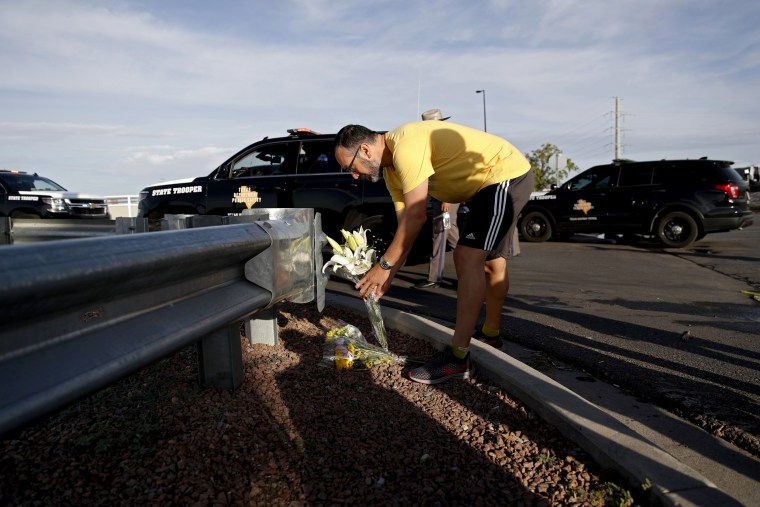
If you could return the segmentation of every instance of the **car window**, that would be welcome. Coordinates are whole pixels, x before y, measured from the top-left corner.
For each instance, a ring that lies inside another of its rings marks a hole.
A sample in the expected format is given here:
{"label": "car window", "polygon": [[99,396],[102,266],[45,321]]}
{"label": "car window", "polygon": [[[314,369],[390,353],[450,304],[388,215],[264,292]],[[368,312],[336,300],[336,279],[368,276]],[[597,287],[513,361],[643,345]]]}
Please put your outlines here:
{"label": "car window", "polygon": [[580,189],[593,190],[604,189],[616,184],[617,180],[618,168],[613,166],[601,166],[590,169],[574,178],[568,182],[567,187],[570,190],[582,190]]}
{"label": "car window", "polygon": [[730,181],[736,183],[745,183],[749,182],[749,169],[747,169],[746,177],[744,177],[734,170],[728,166],[722,166],[715,164],[715,172],[719,175],[717,182],[720,184],[721,180],[726,181]]}
{"label": "car window", "polygon": [[288,143],[280,143],[259,147],[259,148],[244,155],[233,163],[232,170],[232,178],[237,178],[257,176],[265,176],[287,174],[289,167],[293,167],[293,162],[288,154],[292,151],[288,149]]}
{"label": "car window", "polygon": [[[660,163],[656,165],[653,176],[653,183],[656,184],[677,185],[679,182],[679,174],[675,167],[672,167],[672,164]],[[683,181],[683,176],[680,176],[681,181]]]}
{"label": "car window", "polygon": [[621,168],[618,186],[623,187],[634,186],[651,185],[653,176],[654,168],[650,165],[635,164],[633,165],[623,165]]}
{"label": "car window", "polygon": [[335,159],[334,154],[334,144],[332,141],[314,140],[312,141],[306,140],[302,142],[299,157],[297,172],[299,174],[304,174],[337,173],[342,172],[342,169]]}
{"label": "car window", "polygon": [[658,163],[656,166],[653,178],[653,182],[657,184],[663,183],[667,185],[702,184],[712,185],[728,181],[741,182],[740,176],[728,166],[723,164],[710,162],[694,161],[684,162]]}
{"label": "car window", "polygon": [[33,175],[21,174],[8,179],[8,185],[11,190],[15,192],[26,191],[65,191],[65,188],[46,178]]}

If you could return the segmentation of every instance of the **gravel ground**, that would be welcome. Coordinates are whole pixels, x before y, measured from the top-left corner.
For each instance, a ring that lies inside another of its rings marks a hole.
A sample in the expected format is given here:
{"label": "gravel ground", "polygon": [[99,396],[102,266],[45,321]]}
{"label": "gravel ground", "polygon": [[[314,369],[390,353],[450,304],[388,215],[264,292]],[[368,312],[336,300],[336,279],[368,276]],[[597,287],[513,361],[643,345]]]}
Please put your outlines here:
{"label": "gravel ground", "polygon": [[[328,307],[321,315],[310,305],[281,304],[277,307],[281,342],[277,347],[244,343],[244,384],[234,392],[198,389],[195,350],[192,346],[0,442],[0,505],[343,505],[497,505],[501,506],[596,505],[631,505],[631,497],[610,471],[600,470],[586,454],[503,390],[490,386],[485,376],[428,387],[404,379],[402,366],[378,365],[369,370],[340,372],[321,359],[326,330],[339,326],[337,318],[356,325],[369,337],[369,325],[365,318]],[[426,358],[434,350],[425,343],[390,330],[388,339],[393,352]]]}

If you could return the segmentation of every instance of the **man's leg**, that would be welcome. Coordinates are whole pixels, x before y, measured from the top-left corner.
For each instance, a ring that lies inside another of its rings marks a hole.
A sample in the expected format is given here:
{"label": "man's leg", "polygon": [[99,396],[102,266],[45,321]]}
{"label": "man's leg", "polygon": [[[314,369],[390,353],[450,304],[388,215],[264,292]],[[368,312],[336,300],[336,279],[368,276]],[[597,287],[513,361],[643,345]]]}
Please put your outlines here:
{"label": "man's leg", "polygon": [[454,335],[452,341],[452,346],[463,347],[468,347],[486,294],[485,260],[488,252],[478,249],[461,245],[457,245],[454,251],[454,259],[458,282],[456,319]]}
{"label": "man's leg", "polygon": [[435,355],[425,364],[407,372],[408,378],[417,382],[428,384],[435,384],[454,378],[469,379],[471,374],[470,357],[468,349],[471,340],[472,330],[476,323],[478,315],[484,299],[486,285],[484,264],[487,251],[461,245],[457,245],[454,254],[455,265],[459,282],[457,294],[457,305],[455,331],[450,345],[445,348],[443,352]]}
{"label": "man's leg", "polygon": [[510,220],[510,229],[508,233],[499,244],[498,248],[488,254],[485,265],[487,283],[486,304],[486,316],[482,327],[477,333],[477,338],[498,348],[502,347],[500,325],[504,302],[509,292],[509,277],[507,263],[507,257],[519,255],[519,242],[516,224],[519,214],[529,199],[533,186],[534,176],[532,170],[525,175],[516,179],[510,187],[510,201],[512,205]]}
{"label": "man's leg", "polygon": [[491,330],[499,330],[501,320],[502,308],[509,291],[509,278],[506,259],[502,257],[497,257],[485,261],[486,287],[486,294],[485,298],[486,308],[486,312],[484,326]]}
{"label": "man's leg", "polygon": [[458,282],[456,320],[454,332],[450,345],[423,365],[408,372],[408,377],[415,381],[432,385],[453,378],[469,378],[471,373],[469,347],[475,326],[486,295],[486,259],[493,247],[504,239],[509,231],[510,219],[508,205],[509,180],[485,187],[467,204],[470,210],[468,219],[460,232],[460,239],[454,251],[454,259]]}

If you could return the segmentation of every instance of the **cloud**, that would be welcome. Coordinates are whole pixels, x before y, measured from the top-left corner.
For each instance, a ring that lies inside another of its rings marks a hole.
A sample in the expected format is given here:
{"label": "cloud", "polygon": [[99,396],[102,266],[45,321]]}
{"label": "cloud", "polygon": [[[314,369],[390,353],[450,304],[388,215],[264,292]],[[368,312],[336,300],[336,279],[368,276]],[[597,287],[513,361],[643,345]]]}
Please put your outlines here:
{"label": "cloud", "polygon": [[155,146],[131,151],[124,157],[123,162],[126,165],[171,166],[190,162],[194,165],[201,161],[216,161],[217,165],[237,150],[236,148],[225,148],[210,146],[203,147],[196,149],[181,149],[171,146]]}
{"label": "cloud", "polygon": [[479,1],[437,0],[421,3],[398,0],[377,0],[370,11],[358,4],[308,0],[272,2],[186,2],[29,0],[24,2],[0,2],[0,91],[0,148],[6,164],[57,168],[86,185],[93,184],[92,173],[107,175],[113,184],[125,185],[129,176],[139,185],[158,174],[181,177],[207,174],[235,150],[265,136],[284,135],[286,128],[305,127],[331,133],[350,121],[384,130],[417,117],[424,108],[440,107],[456,121],[479,128],[483,123],[483,97],[474,90],[487,90],[488,130],[508,138],[526,152],[546,142],[560,142],[567,155],[583,166],[611,157],[614,96],[620,96],[626,119],[625,140],[632,149],[659,157],[673,153],[736,152],[744,159],[760,158],[756,141],[760,55],[759,6],[752,2],[695,0],[656,1],[504,0]]}
{"label": "cloud", "polygon": [[86,136],[110,136],[127,135],[128,131],[124,126],[114,125],[63,123],[41,122],[0,122],[0,140],[64,140],[69,137]]}

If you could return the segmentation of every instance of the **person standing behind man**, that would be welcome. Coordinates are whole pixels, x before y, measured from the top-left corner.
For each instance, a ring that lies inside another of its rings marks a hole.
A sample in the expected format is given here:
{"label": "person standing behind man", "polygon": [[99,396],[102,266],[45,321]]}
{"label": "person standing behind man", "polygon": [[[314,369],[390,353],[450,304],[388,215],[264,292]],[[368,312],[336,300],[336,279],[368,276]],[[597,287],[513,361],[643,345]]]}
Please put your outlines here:
{"label": "person standing behind man", "polygon": [[[417,283],[413,287],[418,289],[437,288],[442,282],[442,275],[445,263],[447,245],[454,249],[459,237],[459,232],[456,221],[459,203],[445,203],[431,197],[433,218],[432,231],[432,251],[429,266],[427,279]],[[451,117],[444,117],[440,109],[431,109],[421,113],[422,121],[445,121]],[[444,212],[449,212],[449,229],[445,228],[442,218]]]}
{"label": "person standing behind man", "polygon": [[490,264],[493,271],[487,276],[486,260],[491,252],[507,251],[512,228],[533,187],[533,173],[530,164],[520,151],[506,140],[485,132],[448,122],[432,121],[416,121],[382,134],[359,125],[347,125],[338,132],[335,143],[335,158],[344,170],[357,179],[380,180],[381,172],[396,209],[398,226],[393,240],[379,260],[355,286],[361,297],[366,298],[373,294],[379,299],[390,289],[393,278],[402,266],[427,219],[427,194],[443,202],[467,202],[469,217],[460,231],[459,242],[453,252],[458,281],[455,329],[450,345],[423,365],[408,372],[408,377],[415,382],[434,384],[454,378],[469,378],[471,374],[469,347],[483,302],[497,297],[503,303],[508,285],[505,259]]}

